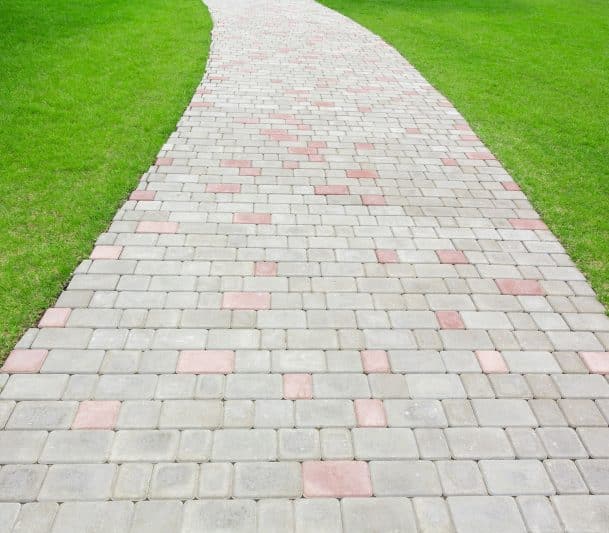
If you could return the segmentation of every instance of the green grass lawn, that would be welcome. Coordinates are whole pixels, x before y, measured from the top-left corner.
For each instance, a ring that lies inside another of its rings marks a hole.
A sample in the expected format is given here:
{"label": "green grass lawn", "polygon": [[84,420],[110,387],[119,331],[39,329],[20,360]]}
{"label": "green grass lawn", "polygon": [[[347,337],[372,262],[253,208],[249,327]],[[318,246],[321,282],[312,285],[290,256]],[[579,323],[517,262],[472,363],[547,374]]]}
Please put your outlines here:
{"label": "green grass lawn", "polygon": [[78,262],[87,256],[97,235],[105,229],[115,212],[150,164],[182,113],[203,73],[210,39],[211,19],[200,0],[0,0],[0,358],[10,349],[24,329],[34,324],[42,310],[52,304]]}
{"label": "green grass lawn", "polygon": [[324,4],[347,15],[383,38],[404,55],[436,87],[451,100],[522,187],[545,220],[589,279],[605,306],[609,306],[609,1],[600,0],[321,0]]}

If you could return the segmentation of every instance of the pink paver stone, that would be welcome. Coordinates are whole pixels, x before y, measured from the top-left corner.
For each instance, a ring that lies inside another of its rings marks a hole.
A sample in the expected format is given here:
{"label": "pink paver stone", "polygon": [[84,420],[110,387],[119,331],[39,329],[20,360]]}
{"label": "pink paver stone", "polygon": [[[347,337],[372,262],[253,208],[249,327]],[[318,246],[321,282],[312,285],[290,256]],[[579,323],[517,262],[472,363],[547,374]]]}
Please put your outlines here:
{"label": "pink paver stone", "polygon": [[509,223],[511,224],[513,228],[517,229],[540,230],[546,230],[548,229],[546,225],[542,220],[536,219],[509,219]]}
{"label": "pink paver stone", "polygon": [[35,373],[39,371],[44,361],[48,354],[48,350],[38,349],[14,349],[9,355],[1,369],[2,372],[13,373]]}
{"label": "pink paver stone", "polygon": [[124,246],[106,245],[99,245],[95,246],[90,256],[91,259],[118,259],[122,252]]}
{"label": "pink paver stone", "polygon": [[138,190],[133,191],[130,195],[129,199],[136,201],[153,201],[156,195],[156,191],[148,190],[142,190],[138,189]]}
{"label": "pink paver stone", "polygon": [[159,157],[161,158],[157,158],[155,164],[158,166],[167,166],[172,165],[173,161],[173,158],[167,157]]}
{"label": "pink paver stone", "polygon": [[177,233],[179,226],[177,222],[167,221],[142,221],[137,225],[136,232],[141,233],[153,233],[166,234]]}
{"label": "pink paver stone", "polygon": [[72,310],[68,308],[49,308],[44,314],[40,320],[38,325],[40,328],[51,327],[64,327],[66,324]]}
{"label": "pink paver stone", "polygon": [[316,195],[349,195],[349,190],[348,186],[344,185],[323,185],[321,186],[315,186],[314,190]]}
{"label": "pink paver stone", "polygon": [[235,355],[234,351],[230,350],[187,350],[180,353],[176,369],[176,373],[205,374],[225,374],[232,373],[234,369]]}
{"label": "pink paver stone", "polygon": [[374,149],[374,145],[371,143],[355,143],[355,148],[358,150],[372,150]]}
{"label": "pink paver stone", "polygon": [[223,294],[222,308],[227,309],[244,309],[255,310],[268,309],[270,308],[271,296],[269,292],[227,292]]}
{"label": "pink paver stone", "polygon": [[114,429],[121,404],[121,402],[112,400],[108,401],[95,401],[91,400],[81,402],[79,406],[74,420],[72,424],[72,429]]}
{"label": "pink paver stone", "polygon": [[364,170],[354,169],[352,170],[346,170],[346,174],[348,178],[357,178],[355,179],[364,178],[369,178],[374,179],[378,178],[378,173],[373,170]]}
{"label": "pink paver stone", "polygon": [[511,181],[505,181],[501,183],[504,189],[504,190],[511,191],[521,191],[521,189],[519,185],[515,182]]}
{"label": "pink paver stone", "polygon": [[235,213],[233,219],[233,223],[256,224],[271,224],[271,214],[265,213]]}
{"label": "pink paver stone", "polygon": [[354,403],[357,422],[358,426],[363,427],[386,427],[387,425],[386,415],[384,410],[383,403],[380,399],[355,399]]}
{"label": "pink paver stone", "polygon": [[312,398],[312,376],[309,374],[302,373],[300,374],[283,374],[283,382],[284,398],[292,400],[297,399],[308,399]]}
{"label": "pink paver stone", "polygon": [[383,350],[364,350],[360,352],[363,368],[365,373],[386,373],[390,372],[390,366],[387,354],[387,352]]}
{"label": "pink paver stone", "polygon": [[294,169],[299,168],[299,161],[285,160],[283,162],[283,168],[288,169]]}
{"label": "pink paver stone", "polygon": [[375,252],[377,259],[378,263],[396,263],[399,261],[397,253],[395,250],[387,249],[376,249]]}
{"label": "pink paver stone", "polygon": [[331,498],[372,496],[372,487],[368,465],[365,461],[305,461],[302,466],[303,480],[303,493],[305,497],[326,497]]}
{"label": "pink paver stone", "polygon": [[441,263],[448,264],[468,264],[469,262],[467,258],[463,252],[458,250],[437,250],[436,253]]}
{"label": "pink paver stone", "polygon": [[278,267],[276,262],[259,261],[255,263],[255,276],[276,276]]}
{"label": "pink paver stone", "polygon": [[229,160],[223,160],[219,163],[221,167],[236,168],[244,168],[251,167],[252,165],[252,161],[250,160],[236,160],[233,159]]}
{"label": "pink paver stone", "polygon": [[215,193],[239,193],[241,189],[241,184],[211,183],[206,185],[206,192]]}
{"label": "pink paver stone", "polygon": [[309,148],[316,148],[314,149],[321,148],[325,148],[327,147],[327,143],[324,141],[310,141],[306,143]]}
{"label": "pink paver stone", "polygon": [[591,373],[600,374],[609,374],[609,352],[580,352],[580,356],[584,362],[586,366]]}
{"label": "pink paver stone", "polygon": [[537,280],[506,279],[496,279],[495,281],[499,289],[502,294],[517,295],[544,295],[545,292]]}
{"label": "pink paver stone", "polygon": [[437,311],[435,314],[441,329],[465,329],[465,326],[458,311]]}
{"label": "pink paver stone", "polygon": [[361,195],[362,204],[364,205],[379,206],[386,205],[386,200],[384,196],[380,195],[371,194],[369,195]]}
{"label": "pink paver stone", "polygon": [[457,166],[458,164],[456,159],[452,158],[442,158],[442,161],[443,165],[448,166]]}
{"label": "pink paver stone", "polygon": [[488,351],[482,350],[474,352],[481,368],[484,373],[507,373],[508,369],[507,365],[500,352],[491,350]]}
{"label": "pink paver stone", "polygon": [[294,154],[297,155],[314,155],[318,153],[317,149],[316,148],[304,147],[288,147],[288,153]]}

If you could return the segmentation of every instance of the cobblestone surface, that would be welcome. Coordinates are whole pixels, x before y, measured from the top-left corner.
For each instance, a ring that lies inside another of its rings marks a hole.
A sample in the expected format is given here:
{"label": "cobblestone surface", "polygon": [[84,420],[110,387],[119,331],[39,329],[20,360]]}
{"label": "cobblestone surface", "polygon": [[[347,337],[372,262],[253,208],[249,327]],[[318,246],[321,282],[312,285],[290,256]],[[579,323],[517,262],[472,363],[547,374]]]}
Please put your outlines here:
{"label": "cobblestone surface", "polygon": [[240,532],[482,532],[607,532],[609,521],[609,321],[588,284],[502,166],[475,136],[459,113],[392,48],[356,24],[309,0],[208,0],[215,24],[207,72],[177,127],[142,180],[52,308],[20,341],[3,368],[0,402],[0,531],[59,532],[221,531]]}

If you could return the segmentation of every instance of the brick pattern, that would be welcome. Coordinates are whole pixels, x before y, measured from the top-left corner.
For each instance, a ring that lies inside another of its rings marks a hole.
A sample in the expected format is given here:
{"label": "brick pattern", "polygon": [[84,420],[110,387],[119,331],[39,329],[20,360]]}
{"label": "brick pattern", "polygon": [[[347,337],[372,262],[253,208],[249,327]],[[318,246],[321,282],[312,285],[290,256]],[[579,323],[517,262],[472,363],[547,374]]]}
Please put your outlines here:
{"label": "brick pattern", "polygon": [[310,0],[208,0],[215,24],[207,72],[176,130],[54,305],[22,338],[5,363],[0,381],[0,528],[4,531],[369,531],[607,531],[609,519],[609,321],[589,285],[515,183],[460,116],[395,50],[362,28]]}

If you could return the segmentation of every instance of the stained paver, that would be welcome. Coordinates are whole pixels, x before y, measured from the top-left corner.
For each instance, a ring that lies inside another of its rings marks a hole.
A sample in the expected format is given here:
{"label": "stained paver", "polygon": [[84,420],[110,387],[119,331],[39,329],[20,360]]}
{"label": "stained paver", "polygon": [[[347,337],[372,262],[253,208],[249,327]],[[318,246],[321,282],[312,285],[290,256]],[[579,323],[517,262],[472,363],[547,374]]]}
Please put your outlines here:
{"label": "stained paver", "polygon": [[229,531],[422,531],[607,531],[609,527],[609,321],[589,285],[515,183],[448,101],[392,48],[360,26],[309,0],[208,0],[215,26],[206,74],[174,132],[52,308],[21,339],[3,367],[0,402],[0,530],[48,532]]}

